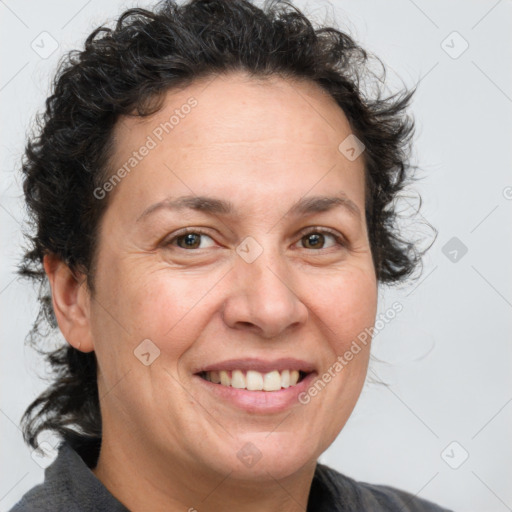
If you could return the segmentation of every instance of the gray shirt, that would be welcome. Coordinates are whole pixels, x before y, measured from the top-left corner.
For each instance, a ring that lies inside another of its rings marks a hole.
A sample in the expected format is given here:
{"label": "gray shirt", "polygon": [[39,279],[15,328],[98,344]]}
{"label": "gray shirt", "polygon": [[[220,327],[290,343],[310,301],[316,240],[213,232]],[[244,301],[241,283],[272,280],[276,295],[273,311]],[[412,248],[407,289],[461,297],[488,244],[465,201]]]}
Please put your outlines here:
{"label": "gray shirt", "polygon": [[[45,471],[45,479],[43,483],[34,487],[26,493],[9,512],[126,512],[130,510],[114,497],[94,474],[81,457],[65,440],[60,446],[57,458]],[[428,501],[419,498],[409,493],[387,486],[358,482],[322,464],[317,464],[309,497],[307,512],[361,512],[365,511],[386,512],[451,512]]]}

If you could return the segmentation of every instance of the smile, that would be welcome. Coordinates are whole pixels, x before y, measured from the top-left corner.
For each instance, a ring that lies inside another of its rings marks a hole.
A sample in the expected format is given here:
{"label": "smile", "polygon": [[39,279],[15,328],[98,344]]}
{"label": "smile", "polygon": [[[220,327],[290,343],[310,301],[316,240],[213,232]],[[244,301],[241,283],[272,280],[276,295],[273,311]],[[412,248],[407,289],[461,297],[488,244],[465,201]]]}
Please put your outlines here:
{"label": "smile", "polygon": [[285,358],[270,360],[256,357],[226,360],[211,363],[192,368],[192,372],[200,389],[212,397],[215,402],[227,404],[250,413],[259,414],[273,414],[282,412],[292,407],[301,406],[298,396],[307,390],[318,374],[317,367],[311,362],[294,358]]}
{"label": "smile", "polygon": [[278,370],[274,370],[264,373],[253,370],[247,370],[235,369],[237,370],[204,371],[199,374],[201,378],[214,384],[240,389],[245,389],[249,391],[277,391],[294,386],[301,381],[307,376],[307,372],[293,369]]}

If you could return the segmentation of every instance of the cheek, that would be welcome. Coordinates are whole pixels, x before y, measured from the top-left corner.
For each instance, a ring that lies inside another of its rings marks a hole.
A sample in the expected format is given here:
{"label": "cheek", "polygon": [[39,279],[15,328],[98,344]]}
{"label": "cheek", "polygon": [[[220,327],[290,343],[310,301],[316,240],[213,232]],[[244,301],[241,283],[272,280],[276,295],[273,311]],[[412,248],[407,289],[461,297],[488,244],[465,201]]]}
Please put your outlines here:
{"label": "cheek", "polygon": [[327,280],[315,289],[315,295],[326,298],[323,300],[319,299],[322,310],[322,319],[328,327],[329,338],[333,349],[338,354],[342,353],[360,333],[374,324],[377,308],[377,289],[375,277],[370,269],[352,268],[339,273],[336,278]]}
{"label": "cheek", "polygon": [[165,269],[143,271],[136,277],[129,280],[123,280],[116,308],[128,328],[130,343],[138,344],[137,340],[149,339],[166,355],[169,362],[176,361],[199,336],[207,320],[204,316],[202,304],[205,295],[213,284],[202,275],[186,275],[180,276]]}

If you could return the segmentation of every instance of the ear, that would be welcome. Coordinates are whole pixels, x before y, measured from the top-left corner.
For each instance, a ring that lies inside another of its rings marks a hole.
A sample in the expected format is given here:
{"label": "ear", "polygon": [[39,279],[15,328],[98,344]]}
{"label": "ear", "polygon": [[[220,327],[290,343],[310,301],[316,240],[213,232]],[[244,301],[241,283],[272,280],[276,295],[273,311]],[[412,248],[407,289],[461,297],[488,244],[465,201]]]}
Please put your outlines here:
{"label": "ear", "polygon": [[83,352],[89,352],[94,350],[94,344],[92,338],[90,326],[90,295],[84,274],[75,275],[67,265],[55,255],[48,254],[44,256],[43,262],[44,268],[49,280],[52,292],[52,299],[53,309],[61,332],[69,344]]}

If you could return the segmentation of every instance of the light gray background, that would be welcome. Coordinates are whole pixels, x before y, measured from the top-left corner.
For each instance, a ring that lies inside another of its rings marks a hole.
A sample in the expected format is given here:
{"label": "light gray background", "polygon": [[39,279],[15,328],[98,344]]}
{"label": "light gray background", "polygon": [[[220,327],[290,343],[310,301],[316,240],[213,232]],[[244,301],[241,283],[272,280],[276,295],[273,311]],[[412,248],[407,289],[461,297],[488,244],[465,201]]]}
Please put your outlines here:
{"label": "light gray background", "polygon": [[[389,387],[368,383],[353,414],[340,436],[320,460],[356,479],[399,487],[458,511],[512,511],[512,435],[512,343],[511,215],[512,211],[511,135],[512,89],[512,1],[451,1],[402,0],[390,2],[342,0],[338,1],[295,2],[321,21],[335,18],[341,28],[349,31],[363,46],[379,55],[388,66],[390,85],[398,84],[397,75],[411,85],[422,79],[412,107],[417,123],[415,160],[422,167],[424,179],[413,188],[424,197],[423,217],[439,229],[439,236],[425,260],[422,278],[400,289],[381,289],[381,313],[397,299],[405,309],[374,339],[373,354],[388,363],[372,362],[372,373],[389,383]],[[80,45],[93,28],[137,3],[115,0],[22,2],[0,1],[1,103],[1,249],[0,288],[2,341],[0,422],[1,438],[0,511],[8,510],[29,488],[43,480],[43,470],[32,458],[16,425],[26,407],[46,386],[33,375],[44,367],[32,351],[24,348],[24,339],[37,313],[35,292],[29,284],[17,280],[14,271],[21,255],[23,207],[18,169],[26,133],[37,110],[42,108],[56,64],[63,53]],[[453,262],[454,253],[445,255],[442,248],[455,236],[467,247],[468,253]],[[59,43],[57,50],[45,60],[32,49],[31,42],[49,50],[51,42],[44,30]],[[456,470],[448,465],[458,466],[467,453],[470,457]],[[458,57],[466,42],[470,47]]]}

